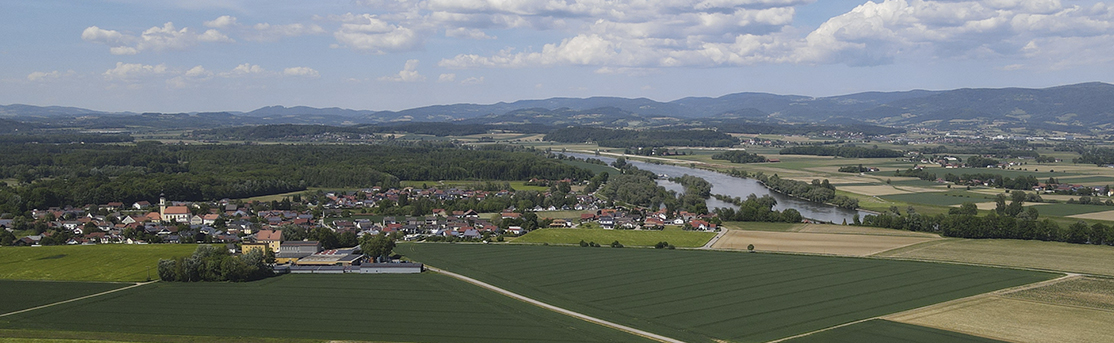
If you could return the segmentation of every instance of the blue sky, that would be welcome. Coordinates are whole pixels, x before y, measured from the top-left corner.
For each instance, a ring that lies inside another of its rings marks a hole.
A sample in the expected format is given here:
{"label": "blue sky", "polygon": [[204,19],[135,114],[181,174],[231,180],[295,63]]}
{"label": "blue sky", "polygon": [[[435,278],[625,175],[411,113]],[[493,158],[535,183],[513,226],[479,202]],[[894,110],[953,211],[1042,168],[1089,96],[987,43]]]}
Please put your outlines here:
{"label": "blue sky", "polygon": [[688,96],[716,96],[743,91],[822,96],[859,92],[976,87],[1044,87],[1090,81],[1114,82],[1114,2],[1035,0],[936,1],[686,0],[637,1],[573,0],[468,0],[218,1],[212,0],[0,1],[0,64],[0,104],[61,105],[109,111],[159,112],[246,111],[271,105],[391,110],[447,103],[485,103],[554,97],[623,96],[669,101]]}

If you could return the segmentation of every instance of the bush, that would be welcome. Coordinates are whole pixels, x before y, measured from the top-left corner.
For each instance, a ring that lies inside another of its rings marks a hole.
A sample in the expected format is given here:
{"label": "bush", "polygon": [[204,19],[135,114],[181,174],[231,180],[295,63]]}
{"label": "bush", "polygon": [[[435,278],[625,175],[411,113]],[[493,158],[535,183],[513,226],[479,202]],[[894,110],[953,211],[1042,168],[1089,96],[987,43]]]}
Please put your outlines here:
{"label": "bush", "polygon": [[209,245],[200,245],[191,256],[174,259],[161,259],[158,264],[158,274],[161,280],[166,281],[188,282],[209,281],[232,281],[237,282],[258,280],[275,275],[270,265],[266,263],[266,254],[260,250],[254,250],[240,256],[232,256],[227,250]]}
{"label": "bush", "polygon": [[620,242],[616,240],[617,241],[612,242],[610,245],[611,248],[620,248],[624,247]]}

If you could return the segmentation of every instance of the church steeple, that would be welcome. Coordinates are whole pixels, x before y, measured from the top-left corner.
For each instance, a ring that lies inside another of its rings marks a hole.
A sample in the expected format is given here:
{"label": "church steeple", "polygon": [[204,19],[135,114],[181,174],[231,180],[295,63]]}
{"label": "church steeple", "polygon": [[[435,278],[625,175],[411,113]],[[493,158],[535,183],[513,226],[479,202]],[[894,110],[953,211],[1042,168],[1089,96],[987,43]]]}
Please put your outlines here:
{"label": "church steeple", "polygon": [[166,216],[165,212],[166,208],[166,203],[165,194],[160,194],[159,204],[160,212],[159,210],[161,220],[166,220]]}

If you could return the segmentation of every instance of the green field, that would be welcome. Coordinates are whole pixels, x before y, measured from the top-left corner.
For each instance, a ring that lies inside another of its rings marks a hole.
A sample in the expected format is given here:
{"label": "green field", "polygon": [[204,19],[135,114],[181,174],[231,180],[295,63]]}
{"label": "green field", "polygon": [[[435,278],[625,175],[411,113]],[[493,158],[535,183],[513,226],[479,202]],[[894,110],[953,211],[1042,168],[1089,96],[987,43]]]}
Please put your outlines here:
{"label": "green field", "polygon": [[56,282],[5,280],[0,280],[0,314],[34,307],[97,293],[128,286],[128,284],[116,283],[68,282]]}
{"label": "green field", "polygon": [[877,319],[812,334],[783,342],[786,343],[920,343],[935,343],[939,342],[958,343],[1001,343],[1002,341],[931,328]]}
{"label": "green field", "polygon": [[582,229],[539,229],[511,241],[517,243],[577,244],[582,240],[586,242],[595,242],[605,246],[616,240],[627,246],[652,246],[659,242],[667,242],[678,247],[698,247],[702,246],[715,236],[715,232],[698,232],[675,230],[652,231],[644,230],[635,231],[631,230]]}
{"label": "green field", "polygon": [[107,244],[103,245],[92,245],[25,247],[0,247],[0,279],[94,281],[144,281],[148,279],[148,271],[152,279],[157,279],[157,263],[160,258],[171,258],[190,255],[198,246],[193,244],[162,244],[140,245]]}
{"label": "green field", "polygon": [[401,244],[394,251],[409,258],[465,275],[553,305],[689,342],[731,341],[736,342],[764,342],[855,321],[991,291],[1053,278],[1056,274],[973,266],[870,259],[693,250],[612,249],[553,246],[443,244]]}
{"label": "green field", "polygon": [[0,328],[48,331],[78,331],[173,335],[236,336],[312,339],[411,342],[617,342],[646,341],[639,337],[538,308],[454,279],[433,273],[402,275],[287,275],[250,283],[156,283],[107,295],[0,318]]}
{"label": "green field", "polygon": [[944,206],[959,205],[966,202],[978,203],[995,201],[995,197],[990,195],[980,194],[965,194],[938,192],[926,192],[920,193],[900,194],[881,196],[881,198],[892,201],[920,204]]}
{"label": "green field", "polygon": [[1114,206],[1083,204],[1052,203],[1054,204],[1043,204],[1035,206],[1041,216],[1066,216],[1089,213],[1108,211],[1114,210]]}

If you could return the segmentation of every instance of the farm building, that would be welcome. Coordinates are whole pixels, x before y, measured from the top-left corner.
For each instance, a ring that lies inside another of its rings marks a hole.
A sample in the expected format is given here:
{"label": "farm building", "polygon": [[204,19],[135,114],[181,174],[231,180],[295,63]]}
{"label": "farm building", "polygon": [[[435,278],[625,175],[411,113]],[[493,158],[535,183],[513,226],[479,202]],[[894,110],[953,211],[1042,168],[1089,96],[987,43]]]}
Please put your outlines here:
{"label": "farm building", "polygon": [[317,241],[287,241],[280,244],[280,249],[276,255],[276,262],[281,264],[290,263],[307,256],[315,254],[321,251],[321,244]]}
{"label": "farm building", "polygon": [[424,265],[420,263],[367,263],[360,266],[359,272],[365,274],[369,273],[373,274],[388,273],[399,273],[403,274],[416,273],[420,273],[423,271]]}
{"label": "farm building", "polygon": [[322,251],[299,259],[294,264],[298,266],[346,266],[359,265],[364,257],[362,253],[360,253],[358,248],[349,248],[345,249],[335,249]]}

